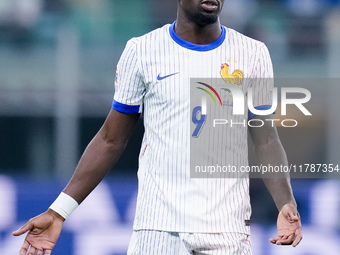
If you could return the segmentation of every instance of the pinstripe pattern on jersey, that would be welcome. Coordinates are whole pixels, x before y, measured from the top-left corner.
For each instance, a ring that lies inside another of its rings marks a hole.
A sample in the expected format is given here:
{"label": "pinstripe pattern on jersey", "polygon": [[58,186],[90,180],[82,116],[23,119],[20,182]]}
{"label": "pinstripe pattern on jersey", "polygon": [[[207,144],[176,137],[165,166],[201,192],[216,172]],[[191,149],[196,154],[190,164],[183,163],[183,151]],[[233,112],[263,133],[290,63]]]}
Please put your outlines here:
{"label": "pinstripe pattern on jersey", "polygon": [[[245,81],[240,87],[245,94],[250,85],[254,87],[254,106],[266,105],[271,104],[269,93],[272,85],[260,78],[272,77],[272,69],[269,55],[264,44],[244,36],[231,29],[226,29],[225,39],[220,46],[209,51],[200,52],[185,47],[172,39],[169,31],[170,25],[166,25],[141,37],[131,39],[128,43],[117,66],[118,73],[116,82],[114,100],[122,104],[143,106],[145,132],[140,153],[138,174],[139,184],[136,213],[134,225],[135,230],[148,229],[181,232],[228,232],[249,233],[249,227],[244,225],[244,220],[250,218],[249,183],[248,178],[236,179],[190,179],[190,101],[190,78],[200,77],[205,78],[219,78],[221,64],[229,60],[230,70],[241,69],[245,75]],[[221,151],[220,157],[224,157],[227,162],[236,165],[247,165],[247,130],[241,132],[229,129],[225,132],[221,132],[220,137],[227,145],[228,151]],[[156,79],[158,75],[165,76],[173,73],[179,73],[160,81]]]}
{"label": "pinstripe pattern on jersey", "polygon": [[249,235],[237,233],[181,233],[173,232],[155,231],[141,230],[139,231],[134,231],[129,246],[127,254],[130,255],[160,255],[158,254],[167,255],[252,255],[251,248],[250,239]]}

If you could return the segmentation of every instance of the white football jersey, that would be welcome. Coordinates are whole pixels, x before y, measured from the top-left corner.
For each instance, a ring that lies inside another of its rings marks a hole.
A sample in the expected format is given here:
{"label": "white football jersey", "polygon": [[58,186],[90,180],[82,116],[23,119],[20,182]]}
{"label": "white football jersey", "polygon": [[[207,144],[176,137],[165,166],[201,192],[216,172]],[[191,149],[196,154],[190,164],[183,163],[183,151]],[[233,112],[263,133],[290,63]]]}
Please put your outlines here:
{"label": "white football jersey", "polygon": [[[272,66],[268,51],[264,44],[249,38],[231,29],[222,26],[222,34],[218,40],[208,45],[198,45],[185,41],[175,34],[175,23],[155,30],[143,36],[131,39],[128,43],[118,63],[114,98],[112,107],[118,111],[128,113],[143,112],[145,131],[139,157],[137,206],[134,224],[134,230],[146,229],[179,232],[198,232],[205,233],[228,232],[249,233],[248,221],[251,213],[249,194],[249,178],[190,178],[190,142],[193,132],[191,127],[192,113],[190,106],[190,78],[219,78],[239,87],[246,93],[248,87],[253,86],[254,106],[266,106],[272,104],[271,99],[272,83],[260,82],[251,82],[260,78],[273,78]],[[233,148],[227,150],[229,165],[248,165],[247,142],[247,128],[232,135]]]}

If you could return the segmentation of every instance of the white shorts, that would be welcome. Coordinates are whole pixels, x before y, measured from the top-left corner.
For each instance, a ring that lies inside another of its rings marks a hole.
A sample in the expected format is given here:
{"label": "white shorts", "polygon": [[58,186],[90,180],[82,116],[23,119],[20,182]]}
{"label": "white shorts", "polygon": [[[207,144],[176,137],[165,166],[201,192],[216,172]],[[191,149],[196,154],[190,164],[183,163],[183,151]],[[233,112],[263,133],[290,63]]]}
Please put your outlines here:
{"label": "white shorts", "polygon": [[250,236],[245,234],[235,233],[187,233],[169,232],[149,230],[139,230],[133,232],[127,254],[130,255],[252,255],[251,249]]}

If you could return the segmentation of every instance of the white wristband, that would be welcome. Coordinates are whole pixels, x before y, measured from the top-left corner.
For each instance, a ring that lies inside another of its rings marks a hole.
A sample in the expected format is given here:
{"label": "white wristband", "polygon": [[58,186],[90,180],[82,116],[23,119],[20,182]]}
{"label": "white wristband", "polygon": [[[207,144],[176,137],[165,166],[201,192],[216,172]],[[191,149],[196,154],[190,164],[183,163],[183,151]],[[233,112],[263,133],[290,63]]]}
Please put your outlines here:
{"label": "white wristband", "polygon": [[66,220],[68,217],[78,206],[79,205],[76,200],[75,200],[70,196],[67,194],[63,192],[61,192],[59,196],[57,198],[52,204],[49,208],[61,215]]}

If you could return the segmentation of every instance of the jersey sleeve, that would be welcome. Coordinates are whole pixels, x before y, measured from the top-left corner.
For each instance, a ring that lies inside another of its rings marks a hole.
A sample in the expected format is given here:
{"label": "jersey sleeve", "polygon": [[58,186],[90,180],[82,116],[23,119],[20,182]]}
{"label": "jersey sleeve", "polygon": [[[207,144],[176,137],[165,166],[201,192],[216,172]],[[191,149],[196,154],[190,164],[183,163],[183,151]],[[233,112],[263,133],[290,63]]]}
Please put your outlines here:
{"label": "jersey sleeve", "polygon": [[[268,110],[272,107],[273,101],[274,79],[273,68],[272,63],[269,52],[267,48],[264,44],[261,44],[257,57],[255,61],[253,72],[253,78],[251,83],[252,95],[252,100],[254,108],[258,110]],[[249,110],[248,117],[252,117],[257,116]]]}
{"label": "jersey sleeve", "polygon": [[112,106],[112,108],[120,112],[127,113],[137,113],[142,112],[143,100],[145,93],[145,89],[144,80],[142,75],[137,52],[137,43],[135,39],[131,39],[127,44],[117,65],[115,83],[115,91]]}

